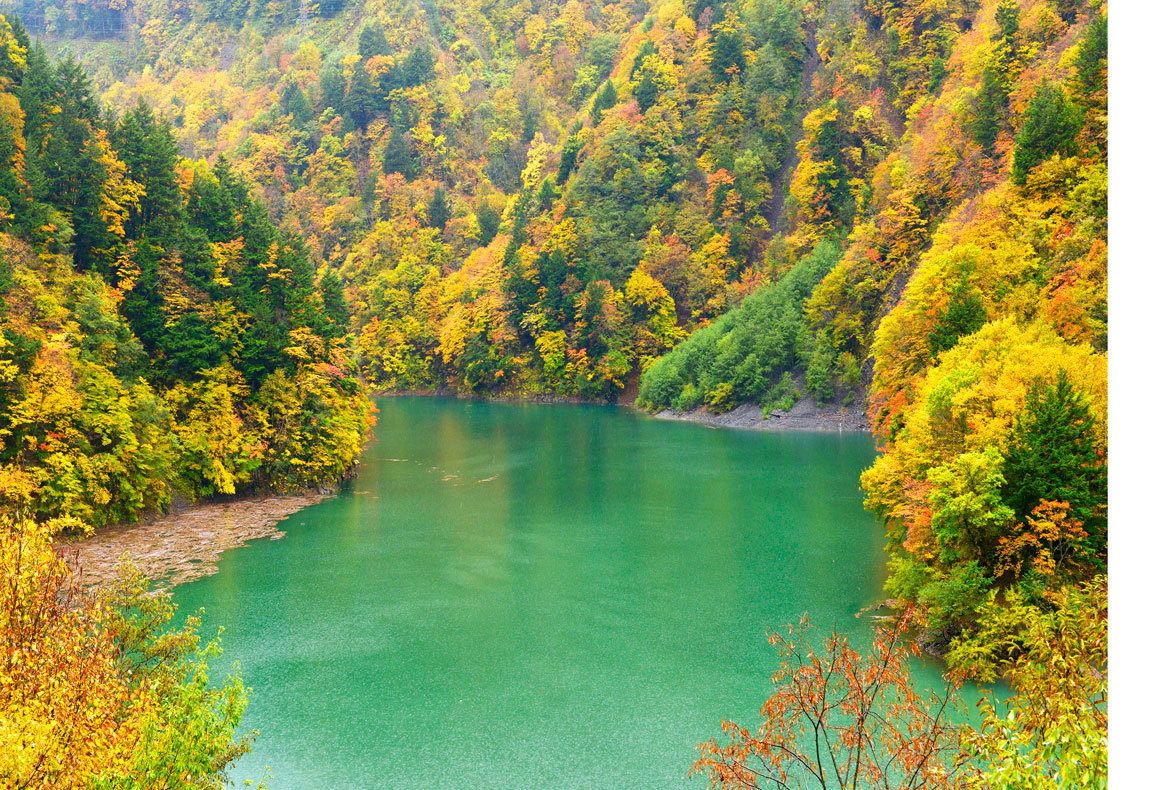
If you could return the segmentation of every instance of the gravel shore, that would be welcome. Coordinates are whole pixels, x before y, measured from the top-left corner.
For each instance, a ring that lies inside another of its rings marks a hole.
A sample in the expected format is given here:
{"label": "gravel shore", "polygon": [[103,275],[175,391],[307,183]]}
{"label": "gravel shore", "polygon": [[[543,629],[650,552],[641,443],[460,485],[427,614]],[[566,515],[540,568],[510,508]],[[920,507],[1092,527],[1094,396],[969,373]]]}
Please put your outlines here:
{"label": "gravel shore", "polygon": [[705,408],[687,412],[664,410],[654,415],[662,419],[691,421],[700,422],[711,426],[755,430],[829,432],[870,432],[869,424],[861,402],[848,407],[837,404],[819,405],[810,398],[804,398],[788,411],[773,410],[765,419],[761,406],[754,404],[743,404],[723,414],[713,414]]}
{"label": "gravel shore", "polygon": [[224,551],[241,546],[249,541],[264,538],[275,540],[285,535],[275,526],[288,516],[304,508],[329,498],[333,494],[312,492],[304,494],[275,496],[201,505],[146,521],[102,529],[86,539],[58,541],[62,555],[85,588],[95,588],[108,584],[116,578],[118,563],[126,554],[148,578],[170,587],[216,573],[218,560]]}

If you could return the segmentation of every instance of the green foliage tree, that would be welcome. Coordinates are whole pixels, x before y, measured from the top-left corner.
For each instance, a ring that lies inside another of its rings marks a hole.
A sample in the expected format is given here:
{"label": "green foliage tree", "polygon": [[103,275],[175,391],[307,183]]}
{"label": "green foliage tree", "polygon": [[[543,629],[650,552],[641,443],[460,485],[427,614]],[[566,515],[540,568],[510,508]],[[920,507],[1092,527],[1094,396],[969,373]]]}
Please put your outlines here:
{"label": "green foliage tree", "polygon": [[127,233],[131,238],[147,232],[171,240],[181,211],[181,198],[176,175],[178,150],[168,125],[158,119],[142,98],[135,108],[121,118],[112,136],[114,147],[128,168],[129,176],[145,189],[138,208],[130,207]]}
{"label": "green foliage tree", "polygon": [[987,316],[980,292],[971,285],[964,273],[950,293],[948,302],[938,315],[934,326],[928,338],[931,355],[936,358],[940,353],[953,347],[961,337],[977,331],[986,321]]}
{"label": "green foliage tree", "polygon": [[443,187],[437,185],[428,204],[428,221],[430,226],[439,230],[443,230],[448,222],[452,215],[452,207],[446,192]]}
{"label": "green foliage tree", "polygon": [[1042,83],[1023,116],[1023,123],[1016,140],[1013,171],[1015,183],[1024,184],[1031,169],[1055,154],[1066,156],[1074,154],[1077,148],[1075,139],[1082,127],[1083,120],[1082,111],[1070,101],[1060,87]]}
{"label": "green foliage tree", "polygon": [[1052,595],[1053,606],[1043,607],[1023,602],[1015,591],[1009,591],[1002,606],[990,601],[981,607],[983,628],[970,638],[958,640],[949,656],[954,667],[988,681],[1006,672],[1013,694],[1006,704],[985,696],[979,706],[983,726],[964,735],[964,746],[970,770],[967,786],[976,790],[1003,787],[1019,790],[1058,790],[1074,787],[1107,787],[1108,766],[1108,684],[1107,579],[1101,576],[1075,588],[1066,588]]}
{"label": "green foliage tree", "polygon": [[1007,503],[1020,517],[1030,516],[1043,501],[1067,503],[1088,532],[1090,551],[1095,561],[1106,553],[1106,515],[1105,510],[1107,479],[1106,463],[1095,436],[1095,418],[1082,393],[1074,388],[1063,371],[1053,382],[1036,382],[1029,390],[1025,406],[1018,418],[1001,469],[1006,482],[1002,492]]}
{"label": "green foliage tree", "polygon": [[830,402],[835,396],[835,370],[836,352],[828,338],[825,334],[819,333],[814,342],[812,352],[805,370],[805,379],[808,392],[820,403]]}
{"label": "green foliage tree", "polygon": [[391,52],[383,27],[374,21],[368,21],[360,30],[358,37],[358,52],[361,59],[365,60],[377,56],[390,56]]}
{"label": "green foliage tree", "polygon": [[500,226],[501,216],[499,212],[486,202],[480,206],[476,214],[480,236],[481,243],[486,245],[491,242],[496,235]]}
{"label": "green foliage tree", "polygon": [[397,173],[411,179],[417,175],[417,165],[406,133],[394,128],[391,132],[384,152],[382,163],[383,170],[387,174]]}
{"label": "green foliage tree", "polygon": [[312,119],[313,114],[309,103],[299,84],[292,82],[285,87],[282,97],[282,104],[286,112],[293,118],[296,123],[301,125],[306,123]]}
{"label": "green foliage tree", "polygon": [[432,52],[426,44],[421,44],[411,51],[405,58],[401,66],[402,77],[404,85],[410,87],[421,85],[429,81],[434,76],[435,58]]}
{"label": "green foliage tree", "polygon": [[745,45],[745,32],[740,27],[738,18],[733,11],[728,13],[724,21],[716,26],[713,40],[710,67],[712,72],[719,81],[726,82],[734,78],[742,79],[746,68]]}
{"label": "green foliage tree", "polygon": [[1099,15],[1089,24],[1075,61],[1075,70],[1073,85],[1078,95],[1086,101],[1101,91],[1106,95],[1107,75],[1107,15]]}
{"label": "green foliage tree", "polygon": [[1007,115],[1009,84],[1009,72],[1018,55],[1019,8],[1016,0],[1001,0],[996,9],[995,19],[998,29],[992,38],[994,45],[991,58],[984,71],[982,84],[976,96],[974,111],[969,128],[972,137],[988,154],[993,153],[995,143],[1003,122]]}
{"label": "green foliage tree", "polygon": [[364,129],[373,117],[377,104],[377,98],[373,84],[367,70],[361,67],[357,67],[348,86],[347,91],[342,102],[343,113],[360,129]]}
{"label": "green foliage tree", "polygon": [[636,73],[638,78],[632,92],[639,106],[640,111],[645,112],[655,105],[658,99],[660,87],[653,70],[647,69],[641,69]]}
{"label": "green foliage tree", "polygon": [[343,102],[346,86],[342,71],[338,64],[331,62],[321,68],[319,75],[319,90],[320,98],[323,108],[331,108],[337,111],[342,111]]}
{"label": "green foliage tree", "polygon": [[564,185],[577,164],[577,158],[584,144],[583,139],[575,132],[567,138],[560,157],[556,180],[559,185]]}
{"label": "green foliage tree", "polygon": [[350,320],[350,310],[344,292],[342,280],[333,270],[328,269],[319,280],[319,289],[327,325],[322,333],[323,337],[328,339],[339,338],[346,334],[349,328]]}
{"label": "green foliage tree", "polygon": [[220,688],[211,683],[209,661],[221,654],[217,639],[203,645],[199,633],[201,614],[189,616],[179,629],[170,629],[176,608],[169,593],[150,591],[148,579],[131,565],[124,565],[116,583],[102,594],[103,602],[112,616],[105,627],[117,646],[116,658],[124,675],[156,697],[156,707],[147,719],[133,754],[129,775],[96,782],[95,788],[147,789],[165,781],[166,786],[188,790],[226,783],[226,770],[251,749],[256,732],[237,737],[236,732],[249,698],[236,667]]}
{"label": "green foliage tree", "polygon": [[617,104],[617,94],[612,82],[608,79],[604,83],[596,95],[591,108],[591,117],[592,123],[596,125],[601,119],[603,112],[613,107]]}

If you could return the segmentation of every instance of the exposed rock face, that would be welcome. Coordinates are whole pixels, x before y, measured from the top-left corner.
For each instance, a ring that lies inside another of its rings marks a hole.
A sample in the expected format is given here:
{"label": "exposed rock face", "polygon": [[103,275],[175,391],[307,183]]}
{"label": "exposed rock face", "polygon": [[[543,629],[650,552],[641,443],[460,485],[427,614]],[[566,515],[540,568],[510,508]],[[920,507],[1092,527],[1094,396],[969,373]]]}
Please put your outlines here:
{"label": "exposed rock face", "polygon": [[203,505],[148,521],[103,529],[90,537],[75,541],[63,540],[58,543],[62,553],[83,587],[91,589],[107,584],[116,578],[118,563],[126,555],[150,580],[162,582],[168,587],[217,573],[217,562],[222,552],[260,538],[279,539],[286,534],[276,528],[278,523],[295,512],[328,498],[332,494],[311,492],[303,494],[269,497]]}

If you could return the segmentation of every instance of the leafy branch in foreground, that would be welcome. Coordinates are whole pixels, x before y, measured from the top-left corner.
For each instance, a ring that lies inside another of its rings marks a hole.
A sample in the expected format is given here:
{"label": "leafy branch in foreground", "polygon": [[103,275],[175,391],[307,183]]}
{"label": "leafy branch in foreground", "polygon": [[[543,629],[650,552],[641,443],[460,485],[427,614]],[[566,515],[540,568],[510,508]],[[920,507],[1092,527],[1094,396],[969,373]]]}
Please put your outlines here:
{"label": "leafy branch in foreground", "polygon": [[1077,589],[1068,587],[1048,595],[1055,607],[1048,611],[1021,600],[1018,591],[1007,591],[1007,606],[993,606],[983,613],[983,628],[973,638],[956,642],[948,658],[954,665],[988,680],[994,679],[996,662],[1007,674],[1013,695],[1002,707],[985,697],[979,705],[984,723],[980,731],[966,730],[965,747],[975,769],[968,786],[982,790],[1053,790],[1085,787],[1100,790],[1107,787],[1107,578],[1101,575]]}
{"label": "leafy branch in foreground", "polygon": [[217,687],[209,681],[208,659],[218,654],[217,640],[201,643],[198,617],[191,617],[176,631],[169,624],[175,608],[168,594],[151,592],[143,576],[127,568],[119,585],[99,596],[85,595],[52,543],[62,528],[85,529],[76,519],[39,522],[30,517],[33,506],[31,477],[21,469],[0,465],[0,661],[0,787],[57,790],[207,790],[229,786],[226,769],[250,749],[252,735],[235,736],[248,693],[236,674]]}
{"label": "leafy branch in foreground", "polygon": [[[772,679],[776,690],[763,706],[764,720],[757,734],[727,720],[722,725],[731,742],[723,747],[713,740],[702,744],[691,773],[708,775],[710,788],[729,790],[771,788],[881,788],[885,790],[1068,790],[1107,787],[1107,578],[1101,575],[1077,587],[1066,586],[1047,592],[1050,608],[1026,601],[1017,589],[1007,590],[1004,605],[991,601],[980,606],[981,629],[955,641],[947,657],[951,668],[944,693],[931,692],[925,700],[913,689],[908,662],[919,651],[908,629],[923,619],[912,608],[880,634],[865,658],[834,631],[818,653],[806,619],[769,639],[779,652],[780,664]],[[956,691],[964,677],[994,683],[1004,674],[1010,687],[1005,704],[986,693],[979,704],[982,726],[952,725],[949,714],[962,706]]]}
{"label": "leafy branch in foreground", "polygon": [[781,661],[772,679],[776,690],[763,706],[764,720],[757,734],[731,721],[722,722],[731,742],[722,746],[713,740],[700,745],[701,756],[692,767],[692,774],[707,774],[711,789],[816,787],[825,788],[875,787],[890,790],[933,790],[959,786],[959,728],[949,722],[945,714],[960,703],[957,680],[950,678],[942,694],[931,692],[927,699],[918,694],[909,679],[908,660],[918,649],[905,635],[915,613],[908,611],[891,626],[880,633],[868,655],[862,657],[845,636],[832,632],[819,653],[813,646],[815,632],[804,617],[798,626],[788,625],[787,635],[776,633],[769,635]]}

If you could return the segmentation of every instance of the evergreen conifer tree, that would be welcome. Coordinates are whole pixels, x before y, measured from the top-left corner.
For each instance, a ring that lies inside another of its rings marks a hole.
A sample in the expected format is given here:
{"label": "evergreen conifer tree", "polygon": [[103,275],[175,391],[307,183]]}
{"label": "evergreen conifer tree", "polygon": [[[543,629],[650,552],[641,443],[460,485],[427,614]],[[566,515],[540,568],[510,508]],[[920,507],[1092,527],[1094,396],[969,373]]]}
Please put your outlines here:
{"label": "evergreen conifer tree", "polygon": [[1020,519],[1030,514],[1042,500],[1067,503],[1088,531],[1093,550],[1102,551],[1106,543],[1106,514],[1104,510],[1107,482],[1106,464],[1099,455],[1095,432],[1095,419],[1082,394],[1073,387],[1065,372],[1061,371],[1054,383],[1038,382],[1030,388],[1024,410],[1017,419],[1011,444],[1005,455],[1002,471],[1006,481],[1003,491],[1005,501]]}
{"label": "evergreen conifer tree", "polygon": [[452,214],[452,209],[446,193],[443,187],[439,186],[434,190],[431,200],[428,205],[428,214],[429,226],[443,231]]}
{"label": "evergreen conifer tree", "polygon": [[1042,83],[1023,116],[1023,125],[1016,139],[1013,170],[1013,177],[1016,183],[1024,184],[1030,170],[1055,154],[1070,155],[1076,151],[1075,139],[1082,127],[1083,120],[1082,111],[1070,101],[1060,87]]}

